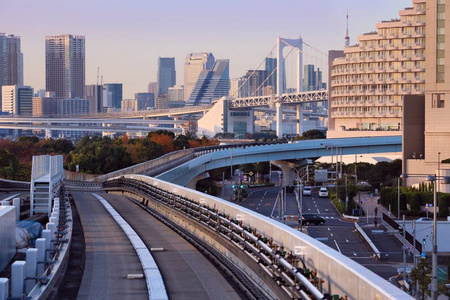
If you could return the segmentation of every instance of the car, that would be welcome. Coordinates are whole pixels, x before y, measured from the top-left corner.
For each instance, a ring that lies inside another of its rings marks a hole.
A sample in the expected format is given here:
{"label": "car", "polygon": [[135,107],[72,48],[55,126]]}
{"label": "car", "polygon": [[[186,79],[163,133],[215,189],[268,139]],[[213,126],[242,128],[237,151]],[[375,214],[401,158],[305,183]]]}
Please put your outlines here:
{"label": "car", "polygon": [[306,186],[304,187],[303,188],[303,192],[301,193],[305,196],[311,196],[312,194],[312,190],[311,186]]}
{"label": "car", "polygon": [[416,222],[429,221],[433,221],[433,219],[428,217],[422,217],[418,219],[417,218]]}
{"label": "car", "polygon": [[325,198],[329,196],[328,193],[328,191],[326,187],[321,187],[319,191],[319,197],[325,197]]}
{"label": "car", "polygon": [[325,224],[325,219],[322,217],[316,214],[303,214],[301,218],[300,220],[299,218],[299,222],[302,222],[302,224],[307,225],[314,224],[318,225],[322,225]]}

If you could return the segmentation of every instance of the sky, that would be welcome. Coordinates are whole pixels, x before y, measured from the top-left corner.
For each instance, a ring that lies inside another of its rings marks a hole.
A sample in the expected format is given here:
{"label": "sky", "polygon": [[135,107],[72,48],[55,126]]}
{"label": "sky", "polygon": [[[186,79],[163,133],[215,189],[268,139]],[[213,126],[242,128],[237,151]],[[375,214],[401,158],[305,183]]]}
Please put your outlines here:
{"label": "sky", "polygon": [[[86,39],[86,84],[96,84],[98,66],[104,83],[123,83],[124,99],[134,98],[134,93],[147,91],[147,84],[156,80],[158,57],[175,57],[178,86],[183,84],[184,62],[187,54],[193,52],[212,52],[216,58],[230,59],[230,77],[241,77],[247,70],[257,68],[276,43],[276,37],[293,38],[303,37],[304,42],[323,52],[342,49],[344,44],[347,9],[349,16],[349,33],[351,44],[356,43],[357,35],[376,30],[375,25],[382,20],[397,18],[399,9],[412,6],[412,0],[230,0],[223,1],[213,0],[29,0],[0,0],[0,32],[20,36],[24,58],[24,83],[31,86],[36,90],[45,88],[45,36],[64,34],[84,35]],[[311,49],[310,58],[315,55]]]}

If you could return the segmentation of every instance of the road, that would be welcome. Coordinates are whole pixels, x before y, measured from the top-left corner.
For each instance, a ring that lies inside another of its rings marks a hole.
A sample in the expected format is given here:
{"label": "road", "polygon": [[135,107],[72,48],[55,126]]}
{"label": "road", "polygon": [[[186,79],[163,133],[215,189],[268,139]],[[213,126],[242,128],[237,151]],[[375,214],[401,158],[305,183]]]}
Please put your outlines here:
{"label": "road", "polygon": [[[373,251],[365,244],[360,236],[356,232],[354,223],[343,221],[340,215],[329,198],[318,198],[318,192],[314,190],[311,196],[302,196],[303,213],[313,213],[322,216],[326,221],[324,226],[317,225],[303,226],[302,231],[310,236],[319,240],[330,247],[387,279],[397,274],[398,260],[393,262],[391,257],[384,257],[382,261],[375,260],[373,256]],[[280,219],[280,206],[276,199],[282,188],[277,186],[274,187],[248,189],[248,197],[238,204],[269,217],[271,216],[275,219]],[[287,193],[286,210],[286,215],[294,216],[298,215],[298,207],[297,202],[293,193]],[[286,221],[286,224],[292,227],[299,228],[298,221]]]}

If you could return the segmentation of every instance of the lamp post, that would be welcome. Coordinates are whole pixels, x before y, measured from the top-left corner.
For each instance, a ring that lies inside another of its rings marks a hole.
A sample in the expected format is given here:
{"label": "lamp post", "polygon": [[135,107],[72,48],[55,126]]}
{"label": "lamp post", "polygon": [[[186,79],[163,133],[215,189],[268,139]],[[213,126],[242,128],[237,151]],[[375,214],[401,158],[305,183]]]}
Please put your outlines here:
{"label": "lamp post", "polygon": [[397,218],[400,219],[400,184],[401,176],[399,176],[398,179],[398,201],[397,205],[398,203],[397,210],[398,210],[397,214]]}
{"label": "lamp post", "polygon": [[438,296],[438,289],[437,266],[437,234],[437,181],[442,180],[444,184],[450,184],[450,177],[444,176],[439,176],[435,174],[434,175],[414,174],[402,174],[400,178],[417,177],[425,177],[427,181],[433,181],[433,205],[434,209],[432,231],[432,259],[431,294],[431,299],[436,300]]}

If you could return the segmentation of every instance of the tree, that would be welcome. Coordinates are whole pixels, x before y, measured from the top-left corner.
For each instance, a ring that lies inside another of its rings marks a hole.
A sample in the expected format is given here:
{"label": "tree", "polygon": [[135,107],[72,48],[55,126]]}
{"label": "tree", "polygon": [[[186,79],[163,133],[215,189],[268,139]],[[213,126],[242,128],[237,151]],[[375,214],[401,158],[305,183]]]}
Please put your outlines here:
{"label": "tree", "polygon": [[325,139],[326,137],[325,133],[323,131],[315,129],[311,130],[303,132],[302,136],[300,139],[304,140],[319,139]]}
{"label": "tree", "polygon": [[414,283],[418,283],[422,296],[422,299],[425,299],[425,292],[427,291],[428,287],[428,286],[431,282],[431,266],[429,262],[425,259],[420,259],[419,263],[415,269],[414,267],[411,271],[411,278]]}
{"label": "tree", "polygon": [[150,140],[162,146],[164,153],[168,153],[174,150],[173,137],[170,135],[154,133],[152,133],[150,137]]}

